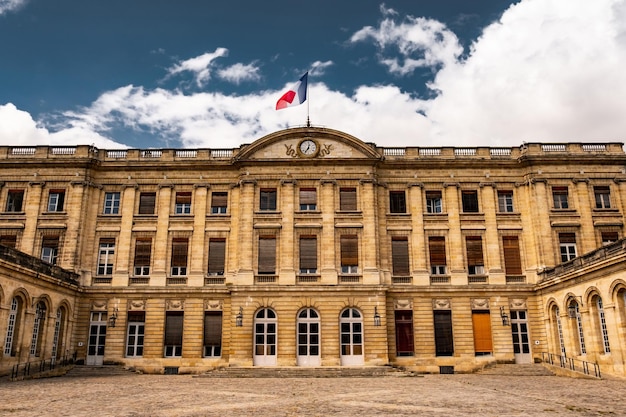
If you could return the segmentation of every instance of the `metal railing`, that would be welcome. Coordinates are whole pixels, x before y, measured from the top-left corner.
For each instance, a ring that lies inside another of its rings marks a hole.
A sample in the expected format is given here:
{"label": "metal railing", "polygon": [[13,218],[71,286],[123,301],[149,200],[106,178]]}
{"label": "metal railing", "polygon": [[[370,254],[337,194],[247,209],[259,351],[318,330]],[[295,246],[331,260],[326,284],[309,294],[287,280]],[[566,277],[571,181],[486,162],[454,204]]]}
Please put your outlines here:
{"label": "metal railing", "polygon": [[65,367],[74,363],[74,356],[65,356],[59,359],[55,358],[15,364],[12,368],[11,375],[11,380],[14,380],[18,378],[24,378],[59,368]]}
{"label": "metal railing", "polygon": [[593,363],[581,360],[547,352],[542,352],[542,357],[543,361],[551,365],[556,366],[574,371],[583,373],[587,375],[595,375],[596,378],[601,378],[600,366],[596,363]]}

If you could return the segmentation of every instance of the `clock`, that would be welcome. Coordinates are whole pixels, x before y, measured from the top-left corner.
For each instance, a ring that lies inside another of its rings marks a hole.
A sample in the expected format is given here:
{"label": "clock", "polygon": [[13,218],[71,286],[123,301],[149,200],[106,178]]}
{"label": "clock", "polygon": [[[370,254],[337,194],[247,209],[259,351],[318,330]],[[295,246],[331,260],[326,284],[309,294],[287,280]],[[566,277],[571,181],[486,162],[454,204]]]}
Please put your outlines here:
{"label": "clock", "polygon": [[305,157],[312,157],[318,154],[319,148],[317,142],[311,139],[304,139],[298,144],[298,149],[300,156]]}

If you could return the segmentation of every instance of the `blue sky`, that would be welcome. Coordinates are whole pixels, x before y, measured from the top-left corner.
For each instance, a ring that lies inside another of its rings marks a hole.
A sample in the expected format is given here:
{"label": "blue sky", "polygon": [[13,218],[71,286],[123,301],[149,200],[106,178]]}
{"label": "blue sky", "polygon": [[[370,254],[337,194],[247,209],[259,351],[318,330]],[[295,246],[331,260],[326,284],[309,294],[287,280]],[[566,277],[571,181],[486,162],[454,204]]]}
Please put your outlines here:
{"label": "blue sky", "polygon": [[[382,146],[519,146],[523,141],[575,142],[620,141],[626,140],[626,0],[496,0],[464,1],[442,0],[339,1],[335,0],[254,2],[246,0],[215,2],[192,0],[0,0],[0,121],[0,145],[67,144],[93,144],[102,148],[194,147],[227,148],[250,142],[279,129],[304,124],[309,110],[312,124],[337,129]],[[276,99],[305,72],[309,71],[309,103],[276,111]]]}

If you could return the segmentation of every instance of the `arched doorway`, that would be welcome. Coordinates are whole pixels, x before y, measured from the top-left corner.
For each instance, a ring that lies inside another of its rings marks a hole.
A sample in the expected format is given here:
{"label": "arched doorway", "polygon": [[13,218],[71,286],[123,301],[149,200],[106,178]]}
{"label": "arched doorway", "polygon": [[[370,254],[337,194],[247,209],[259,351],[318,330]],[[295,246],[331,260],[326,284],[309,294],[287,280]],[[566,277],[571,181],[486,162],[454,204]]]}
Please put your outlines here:
{"label": "arched doorway", "polygon": [[347,308],[340,313],[340,333],[341,355],[341,366],[349,366],[364,365],[363,338],[363,326],[362,315],[359,310],[352,308]]}
{"label": "arched doorway", "polygon": [[298,313],[297,322],[297,366],[321,366],[320,345],[320,320],[318,312],[311,308],[305,308]]}
{"label": "arched doorway", "polygon": [[256,313],[254,321],[254,349],[253,362],[254,366],[275,366],[277,361],[277,318],[276,314],[272,309],[266,308],[262,308]]}

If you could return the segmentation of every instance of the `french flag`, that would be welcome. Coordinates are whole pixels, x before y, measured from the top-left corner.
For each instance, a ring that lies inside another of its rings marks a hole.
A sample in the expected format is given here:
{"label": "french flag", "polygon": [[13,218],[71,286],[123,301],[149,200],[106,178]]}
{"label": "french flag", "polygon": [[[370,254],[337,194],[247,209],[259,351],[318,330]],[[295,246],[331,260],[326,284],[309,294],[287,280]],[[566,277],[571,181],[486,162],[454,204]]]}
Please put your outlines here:
{"label": "french flag", "polygon": [[292,88],[282,95],[278,101],[276,105],[276,110],[284,109],[285,108],[302,104],[306,100],[307,92],[307,87],[308,71],[299,79],[299,81],[292,86]]}

